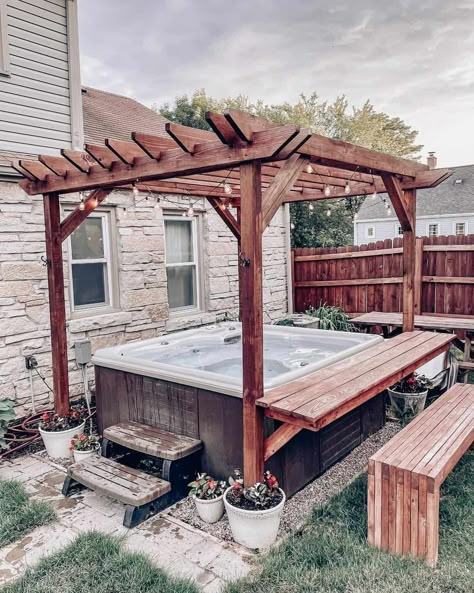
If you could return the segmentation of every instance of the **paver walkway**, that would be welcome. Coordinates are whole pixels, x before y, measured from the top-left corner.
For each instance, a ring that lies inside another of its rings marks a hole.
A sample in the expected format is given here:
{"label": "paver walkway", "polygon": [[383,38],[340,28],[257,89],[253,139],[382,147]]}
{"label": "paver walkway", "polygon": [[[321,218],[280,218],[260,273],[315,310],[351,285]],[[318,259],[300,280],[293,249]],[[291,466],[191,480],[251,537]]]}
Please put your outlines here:
{"label": "paver walkway", "polygon": [[251,568],[253,555],[236,544],[221,541],[165,514],[155,516],[134,529],[123,528],[123,505],[117,502],[88,490],[83,491],[68,498],[62,497],[61,490],[65,474],[63,467],[49,460],[40,453],[22,457],[12,461],[0,462],[0,480],[14,479],[23,482],[31,496],[51,500],[58,513],[59,520],[51,525],[38,528],[18,542],[0,549],[0,584],[13,579],[42,557],[62,548],[81,532],[95,530],[124,537],[127,549],[148,554],[156,564],[173,575],[192,578],[200,585],[205,593],[219,592],[225,582],[247,574]]}

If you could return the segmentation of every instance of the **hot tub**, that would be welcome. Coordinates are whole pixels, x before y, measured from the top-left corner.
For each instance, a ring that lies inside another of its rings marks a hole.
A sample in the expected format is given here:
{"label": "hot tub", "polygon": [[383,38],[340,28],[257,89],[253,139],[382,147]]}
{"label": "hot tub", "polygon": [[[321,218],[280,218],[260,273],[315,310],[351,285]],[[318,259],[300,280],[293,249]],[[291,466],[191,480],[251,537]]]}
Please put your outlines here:
{"label": "hot tub", "polygon": [[[99,350],[93,356],[96,380],[97,415],[100,432],[112,424],[129,420],[160,427],[175,433],[200,438],[203,442],[202,469],[218,478],[227,478],[235,467],[242,467],[242,347],[240,323],[228,322]],[[288,495],[294,493],[382,426],[384,422],[383,397],[375,397],[318,432],[303,430],[269,460],[267,465],[279,478]],[[264,326],[264,389],[268,390],[310,373],[380,343],[383,338],[374,335],[277,326]],[[265,418],[265,432],[268,437],[281,423]]]}
{"label": "hot tub", "polygon": [[[197,329],[181,331],[174,334],[99,350],[93,356],[93,364],[144,375],[235,396],[242,396],[242,356],[241,323],[226,322]],[[280,326],[273,325],[264,327],[264,389],[268,390],[308,374],[343,359],[383,341],[380,336],[374,335]]]}

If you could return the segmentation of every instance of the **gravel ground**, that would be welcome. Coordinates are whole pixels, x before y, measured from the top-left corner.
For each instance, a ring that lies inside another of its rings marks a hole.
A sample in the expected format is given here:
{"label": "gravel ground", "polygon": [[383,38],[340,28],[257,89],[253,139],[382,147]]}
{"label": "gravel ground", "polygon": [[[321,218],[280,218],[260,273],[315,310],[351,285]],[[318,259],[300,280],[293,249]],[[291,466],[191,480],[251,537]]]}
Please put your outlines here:
{"label": "gravel ground", "polygon": [[[292,497],[286,504],[280,528],[280,536],[290,531],[299,529],[303,525],[314,506],[325,502],[345,487],[347,483],[353,480],[366,469],[369,457],[379,449],[401,429],[398,423],[388,422],[385,427],[367,439],[344,458]],[[194,527],[211,534],[225,541],[232,541],[232,536],[226,515],[216,524],[211,525],[201,521],[195,510],[194,503],[189,499],[184,499],[169,509],[169,514]]]}

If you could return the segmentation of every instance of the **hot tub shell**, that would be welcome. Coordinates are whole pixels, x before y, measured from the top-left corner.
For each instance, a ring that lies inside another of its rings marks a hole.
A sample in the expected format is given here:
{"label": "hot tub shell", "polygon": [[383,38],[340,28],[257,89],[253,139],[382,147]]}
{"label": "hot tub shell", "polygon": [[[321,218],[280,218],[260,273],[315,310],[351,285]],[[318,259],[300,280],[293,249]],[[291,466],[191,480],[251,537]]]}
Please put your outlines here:
{"label": "hot tub shell", "polygon": [[[211,372],[168,365],[160,362],[139,360],[138,352],[151,351],[158,341],[167,343],[162,346],[189,346],[189,340],[199,340],[199,335],[228,336],[238,334],[240,324],[223,324],[213,330],[191,330],[164,337],[101,350],[94,355],[98,423],[100,431],[121,421],[129,420],[160,427],[175,433],[203,440],[202,469],[218,478],[227,478],[235,467],[242,467],[242,420],[241,383],[234,377],[223,378]],[[317,432],[303,430],[267,461],[266,466],[278,476],[289,497],[384,425],[384,411],[383,396],[379,395]],[[350,344],[344,353],[326,357],[324,361],[299,367],[265,381],[265,388],[268,389],[313,371],[379,342],[382,338],[360,334],[343,334],[344,338],[357,336],[362,339]],[[310,333],[316,342],[342,332],[267,326],[264,335],[289,336],[307,339]],[[266,418],[265,423],[265,436],[269,436],[282,423]]]}

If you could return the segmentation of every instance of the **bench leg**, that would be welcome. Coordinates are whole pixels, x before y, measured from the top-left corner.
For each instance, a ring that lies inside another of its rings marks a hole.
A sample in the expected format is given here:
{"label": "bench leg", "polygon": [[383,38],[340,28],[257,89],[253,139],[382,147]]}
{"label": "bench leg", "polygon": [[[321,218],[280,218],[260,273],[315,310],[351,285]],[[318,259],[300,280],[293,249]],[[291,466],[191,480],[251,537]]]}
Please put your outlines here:
{"label": "bench leg", "polygon": [[136,527],[136,526],[160,512],[172,504],[176,501],[173,491],[170,491],[157,499],[146,504],[138,506],[128,505],[126,507],[123,522],[123,526],[130,528]]}
{"label": "bench leg", "polygon": [[78,482],[68,475],[67,475],[64,481],[62,489],[62,494],[66,497],[67,497],[75,492],[75,491],[80,490],[84,488],[84,486]]}
{"label": "bench leg", "polygon": [[426,531],[426,560],[429,565],[434,568],[436,566],[438,557],[439,529],[439,489],[435,487],[435,492],[427,492],[427,508]]}
{"label": "bench leg", "polygon": [[112,451],[113,443],[108,439],[104,437],[102,440],[101,449],[101,455],[106,458],[110,457]]}

